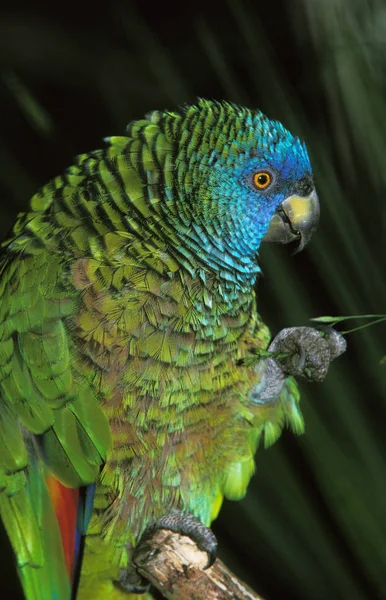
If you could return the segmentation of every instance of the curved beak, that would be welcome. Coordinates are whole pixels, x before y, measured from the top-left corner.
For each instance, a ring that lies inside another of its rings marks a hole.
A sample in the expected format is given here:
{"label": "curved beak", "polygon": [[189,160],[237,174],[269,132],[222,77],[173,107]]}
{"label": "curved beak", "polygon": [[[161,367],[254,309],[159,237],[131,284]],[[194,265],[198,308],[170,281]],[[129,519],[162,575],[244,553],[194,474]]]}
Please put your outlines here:
{"label": "curved beak", "polygon": [[295,240],[300,240],[296,252],[301,251],[307,244],[318,225],[320,211],[318,198],[315,189],[311,194],[305,197],[294,195],[289,197],[280,204],[271,220],[269,228],[263,240],[268,242],[287,243],[291,242]]}

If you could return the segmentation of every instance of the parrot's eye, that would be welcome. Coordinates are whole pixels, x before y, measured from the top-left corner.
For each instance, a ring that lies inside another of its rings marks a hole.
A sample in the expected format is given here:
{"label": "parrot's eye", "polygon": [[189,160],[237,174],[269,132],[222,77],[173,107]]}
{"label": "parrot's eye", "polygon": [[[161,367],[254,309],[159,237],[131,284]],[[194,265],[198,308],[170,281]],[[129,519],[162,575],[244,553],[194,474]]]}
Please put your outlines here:
{"label": "parrot's eye", "polygon": [[253,180],[255,186],[259,189],[265,189],[270,185],[272,181],[272,177],[270,173],[265,171],[260,171],[255,174]]}

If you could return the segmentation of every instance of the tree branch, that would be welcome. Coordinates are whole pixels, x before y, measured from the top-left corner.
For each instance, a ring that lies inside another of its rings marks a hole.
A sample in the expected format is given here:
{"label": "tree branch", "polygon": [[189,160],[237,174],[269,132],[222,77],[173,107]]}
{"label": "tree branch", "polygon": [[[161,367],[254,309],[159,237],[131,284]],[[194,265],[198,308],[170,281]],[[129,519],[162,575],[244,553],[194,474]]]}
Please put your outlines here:
{"label": "tree branch", "polygon": [[190,538],[163,529],[157,531],[149,538],[137,547],[134,557],[134,562],[140,575],[146,579],[169,600],[233,600],[264,600],[257,594],[230,572],[221,560],[217,559],[213,566],[204,570],[207,560],[207,554],[199,549]]}

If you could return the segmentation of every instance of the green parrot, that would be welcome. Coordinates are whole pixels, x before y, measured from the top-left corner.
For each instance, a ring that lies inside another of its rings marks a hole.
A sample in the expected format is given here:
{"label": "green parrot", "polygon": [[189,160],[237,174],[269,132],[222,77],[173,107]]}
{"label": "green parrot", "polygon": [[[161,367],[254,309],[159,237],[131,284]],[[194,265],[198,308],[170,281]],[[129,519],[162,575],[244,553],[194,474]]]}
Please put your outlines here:
{"label": "green parrot", "polygon": [[[0,514],[14,551],[21,584],[27,600],[132,599],[144,591],[132,566],[133,550],[148,526],[163,527],[191,534],[214,560],[216,541],[208,528],[217,515],[224,499],[242,499],[254,470],[254,455],[261,436],[266,446],[276,441],[285,423],[298,434],[304,430],[294,373],[321,380],[334,354],[321,334],[307,328],[284,329],[271,345],[269,332],[257,313],[254,287],[259,274],[258,255],[261,240],[305,244],[316,227],[319,212],[310,163],[305,146],[279,123],[256,111],[223,102],[201,100],[176,112],[155,111],[128,126],[125,136],[107,138],[106,148],[78,156],[73,166],[41,188],[31,199],[30,211],[19,215],[11,236],[3,243],[0,265]],[[268,354],[303,346],[323,345],[323,361],[309,351],[309,358],[288,366]]]}

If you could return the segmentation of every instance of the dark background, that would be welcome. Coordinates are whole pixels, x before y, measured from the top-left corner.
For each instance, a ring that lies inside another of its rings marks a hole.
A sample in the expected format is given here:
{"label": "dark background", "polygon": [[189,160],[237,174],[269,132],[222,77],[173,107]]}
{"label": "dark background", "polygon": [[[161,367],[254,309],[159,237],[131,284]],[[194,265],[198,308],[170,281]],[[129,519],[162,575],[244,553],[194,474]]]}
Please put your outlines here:
{"label": "dark background", "polygon": [[[121,134],[126,124],[155,108],[172,108],[200,97],[226,99],[259,108],[306,140],[314,168],[322,211],[320,227],[308,249],[293,257],[288,247],[261,249],[264,276],[259,283],[259,308],[274,334],[284,326],[305,325],[312,316],[384,314],[386,303],[384,258],[385,240],[386,143],[385,94],[386,72],[386,3],[380,0],[289,0],[164,3],[112,2],[101,4],[69,0],[58,7],[12,1],[0,14],[0,227],[4,236],[37,188],[69,165],[76,154],[101,147],[103,136]],[[384,322],[348,336],[348,352],[333,365],[325,384],[302,386],[302,406],[306,422],[306,434],[298,438],[286,432],[272,449],[257,451],[255,475],[246,498],[240,503],[227,502],[213,528],[220,541],[220,557],[267,600],[386,599],[386,479],[385,474],[386,372],[380,361],[386,350]],[[2,598],[18,598],[11,551],[4,537],[1,549]],[[339,330],[349,330],[365,321],[341,322]]]}

